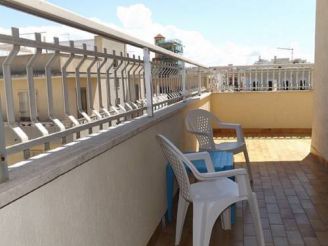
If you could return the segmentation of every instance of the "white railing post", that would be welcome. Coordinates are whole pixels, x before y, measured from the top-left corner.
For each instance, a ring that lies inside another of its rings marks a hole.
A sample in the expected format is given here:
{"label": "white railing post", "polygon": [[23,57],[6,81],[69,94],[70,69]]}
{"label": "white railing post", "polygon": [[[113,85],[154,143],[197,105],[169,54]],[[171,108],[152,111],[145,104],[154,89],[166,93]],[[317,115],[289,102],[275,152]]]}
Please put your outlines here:
{"label": "white railing post", "polygon": [[313,87],[313,71],[310,67],[309,70],[309,80],[307,88],[304,89],[313,89],[312,85]]}
{"label": "white railing post", "polygon": [[237,70],[238,68],[237,73],[237,82],[238,90],[242,90],[241,87],[241,77],[240,70],[238,67]]}
{"label": "white railing post", "polygon": [[198,94],[200,97],[201,93],[201,70],[199,67],[198,72]]}
{"label": "white railing post", "polygon": [[7,154],[5,140],[5,131],[4,124],[1,111],[1,107],[0,110],[0,183],[2,183],[9,179],[8,171],[7,158]]}
{"label": "white railing post", "polygon": [[147,108],[147,112],[148,116],[153,116],[153,100],[152,81],[151,67],[150,58],[150,53],[148,48],[144,48],[143,50],[144,68],[144,77],[146,88],[146,92]]}
{"label": "white railing post", "polygon": [[183,62],[182,66],[181,75],[182,91],[183,101],[187,100],[186,99],[187,94],[186,87],[186,74],[185,63]]}

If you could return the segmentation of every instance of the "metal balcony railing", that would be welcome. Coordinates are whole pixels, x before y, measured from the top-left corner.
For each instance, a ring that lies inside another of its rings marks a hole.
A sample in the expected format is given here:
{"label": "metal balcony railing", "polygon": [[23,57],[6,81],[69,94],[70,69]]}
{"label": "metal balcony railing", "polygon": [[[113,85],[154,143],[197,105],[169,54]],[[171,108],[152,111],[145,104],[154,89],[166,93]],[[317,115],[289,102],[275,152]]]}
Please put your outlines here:
{"label": "metal balcony railing", "polygon": [[[154,111],[192,96],[201,94],[207,87],[207,74],[196,68],[186,68],[185,63],[201,68],[207,67],[186,58],[161,48],[116,31],[107,27],[40,0],[26,1],[0,1],[0,4],[6,6],[95,34],[105,39],[109,38],[124,45],[129,45],[140,49],[141,57],[131,56],[124,52],[111,51],[106,48],[100,49],[96,47],[91,50],[84,43],[80,49],[71,40],[67,46],[60,43],[59,39],[55,37],[52,43],[42,41],[40,33],[36,33],[34,39],[27,39],[20,36],[19,29],[13,27],[10,35],[0,34],[0,43],[13,46],[10,52],[2,61],[3,90],[2,97],[4,107],[0,116],[0,158],[1,164],[0,181],[8,180],[8,156],[22,152],[23,159],[30,158],[33,147],[42,145],[44,151],[51,149],[53,144],[60,145],[94,132],[121,124],[123,121],[132,120],[143,115],[153,116]],[[27,58],[25,65],[25,73],[20,72],[15,73],[15,61],[20,60],[20,51],[22,49],[34,49],[34,53]],[[17,77],[22,79],[26,86],[26,94],[17,99]],[[158,60],[151,61],[158,54],[173,58],[175,62],[169,64]],[[9,130],[18,140],[17,144],[8,143],[6,136]],[[31,134],[28,128],[32,128],[35,133]],[[20,110],[16,109],[25,103]]]}
{"label": "metal balcony railing", "polygon": [[220,92],[235,91],[273,91],[296,90],[311,90],[313,87],[313,64],[308,63],[300,64],[282,64],[262,65],[240,66],[231,66],[211,68],[210,76],[210,80],[214,87],[213,89]]}

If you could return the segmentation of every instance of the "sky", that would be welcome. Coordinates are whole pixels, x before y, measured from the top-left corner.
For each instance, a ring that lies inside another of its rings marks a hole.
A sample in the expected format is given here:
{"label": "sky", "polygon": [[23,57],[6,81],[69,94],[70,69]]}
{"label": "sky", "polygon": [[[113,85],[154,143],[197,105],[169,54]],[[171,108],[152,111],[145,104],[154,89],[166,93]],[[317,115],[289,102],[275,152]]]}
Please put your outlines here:
{"label": "sky", "polygon": [[[179,38],[183,43],[185,56],[203,64],[212,66],[232,64],[237,65],[253,64],[260,56],[265,59],[271,59],[275,56],[280,57],[290,57],[290,51],[279,50],[278,47],[294,48],[294,58],[304,58],[313,63],[314,58],[315,10],[315,0],[205,0],[201,1],[189,0],[168,0],[164,1],[154,0],[136,0],[107,1],[101,0],[84,1],[78,0],[49,0],[49,2],[70,10],[83,16],[152,43],[155,35],[159,33],[170,39]],[[92,38],[91,34],[84,33],[58,24],[12,10],[1,6],[0,11],[0,33],[8,33],[11,26],[19,27],[21,33],[40,32],[45,32],[46,40],[50,41],[52,36],[59,36],[60,40]]]}

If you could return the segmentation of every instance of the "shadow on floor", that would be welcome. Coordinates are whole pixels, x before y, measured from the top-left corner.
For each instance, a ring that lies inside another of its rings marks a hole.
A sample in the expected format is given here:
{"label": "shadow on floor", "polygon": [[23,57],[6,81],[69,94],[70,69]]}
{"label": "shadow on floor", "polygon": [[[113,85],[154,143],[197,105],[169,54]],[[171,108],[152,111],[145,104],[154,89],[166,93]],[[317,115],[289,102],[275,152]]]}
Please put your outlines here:
{"label": "shadow on floor", "polygon": [[[254,183],[253,188],[257,195],[265,237],[266,245],[328,245],[328,170],[324,167],[312,156],[308,155],[301,161],[292,161],[252,162],[254,178]],[[248,207],[247,202],[237,203],[236,216],[236,222],[231,231],[223,231],[218,220],[214,227],[210,245],[220,245],[257,246],[252,219]],[[175,229],[175,221],[162,229],[156,241],[150,245],[158,246],[174,245]],[[192,246],[192,206],[190,206],[187,216],[182,237],[181,246]],[[243,166],[243,162],[236,162],[236,168]]]}

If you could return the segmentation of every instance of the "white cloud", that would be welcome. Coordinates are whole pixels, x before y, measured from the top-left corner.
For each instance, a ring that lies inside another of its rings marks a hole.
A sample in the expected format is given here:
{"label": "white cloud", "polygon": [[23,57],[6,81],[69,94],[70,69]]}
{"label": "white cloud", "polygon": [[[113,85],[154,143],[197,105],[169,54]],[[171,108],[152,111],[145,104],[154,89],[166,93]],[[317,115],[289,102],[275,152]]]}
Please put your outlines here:
{"label": "white cloud", "polygon": [[[120,6],[117,10],[117,15],[122,24],[122,30],[132,35],[151,43],[153,42],[153,38],[156,34],[160,33],[168,38],[176,38],[181,40],[184,45],[184,55],[201,63],[208,65],[225,65],[233,63],[234,64],[252,64],[257,60],[259,56],[266,59],[271,59],[276,55],[279,57],[289,57],[291,53],[277,50],[275,46],[274,48],[263,45],[254,44],[253,46],[245,45],[233,42],[219,43],[214,43],[206,38],[202,33],[195,31],[182,29],[173,25],[163,25],[154,21],[152,18],[151,10],[142,4],[136,4],[124,7]],[[305,57],[311,60],[312,58],[311,54],[306,54],[302,50],[297,42],[292,42],[289,47],[294,47],[299,57]]]}
{"label": "white cloud", "polygon": [[127,7],[119,6],[117,9],[117,15],[120,20],[125,28],[133,29],[134,28],[147,28],[153,26],[153,22],[151,17],[152,15],[151,10],[142,4],[136,4]]}
{"label": "white cloud", "polygon": [[[184,46],[184,56],[206,65],[222,65],[233,64],[237,65],[254,63],[261,54],[261,58],[270,59],[275,55],[279,57],[289,57],[291,53],[284,51],[278,51],[275,46],[274,48],[263,45],[253,44],[255,45],[246,45],[234,42],[219,43],[215,43],[205,37],[202,33],[195,31],[183,29],[173,25],[163,25],[152,20],[152,11],[143,4],[135,4],[128,6],[119,6],[117,9],[117,15],[122,25],[118,26],[111,23],[107,23],[97,18],[91,18],[93,21],[110,26],[110,27],[129,34],[145,41],[153,43],[153,37],[159,33],[170,39],[175,38],[180,39]],[[92,34],[80,31],[76,29],[60,25],[54,25],[52,26],[36,26],[24,27],[20,29],[20,33],[45,32],[43,35],[49,43],[51,42],[54,36],[58,36],[62,40],[69,40],[88,39],[93,38]],[[302,49],[297,41],[290,43],[290,47],[294,47],[297,52],[297,57],[304,57],[312,61],[314,55],[305,53]],[[131,53],[140,54],[135,48],[127,47]],[[0,28],[0,33],[7,33],[11,30]],[[34,38],[32,36],[27,38]]]}

